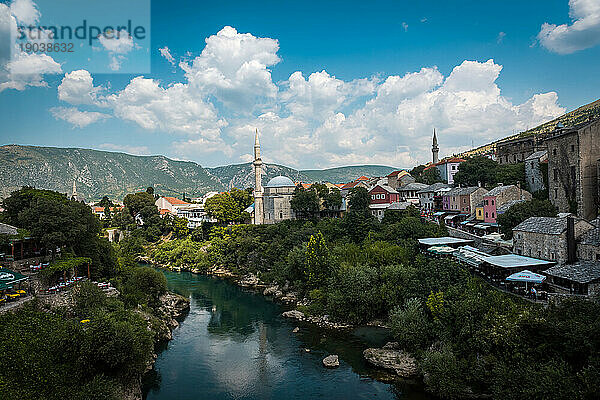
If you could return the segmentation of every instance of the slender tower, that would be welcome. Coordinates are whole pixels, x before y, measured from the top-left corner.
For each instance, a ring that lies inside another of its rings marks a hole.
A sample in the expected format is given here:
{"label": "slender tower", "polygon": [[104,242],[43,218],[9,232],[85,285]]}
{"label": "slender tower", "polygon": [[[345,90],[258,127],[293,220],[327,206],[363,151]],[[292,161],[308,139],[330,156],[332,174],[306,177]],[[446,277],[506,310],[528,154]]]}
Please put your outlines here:
{"label": "slender tower", "polygon": [[260,152],[260,147],[258,131],[256,128],[254,151],[254,163],[253,161],[255,177],[254,200],[254,224],[262,224],[264,215],[263,214],[263,203],[262,178],[262,162]]}
{"label": "slender tower", "polygon": [[73,183],[72,194],[71,198],[74,199],[78,198],[77,197],[76,181],[74,178]]}
{"label": "slender tower", "polygon": [[437,138],[435,130],[435,128],[434,127],[433,140],[432,150],[433,160],[433,164],[438,163],[439,159],[438,156],[439,150]]}

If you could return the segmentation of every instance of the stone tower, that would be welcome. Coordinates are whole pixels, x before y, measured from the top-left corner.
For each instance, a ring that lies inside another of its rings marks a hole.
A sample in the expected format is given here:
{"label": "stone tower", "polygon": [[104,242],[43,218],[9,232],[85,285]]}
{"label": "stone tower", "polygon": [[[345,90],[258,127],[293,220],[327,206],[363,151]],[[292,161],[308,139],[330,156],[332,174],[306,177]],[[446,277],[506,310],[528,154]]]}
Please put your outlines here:
{"label": "stone tower", "polygon": [[433,140],[432,150],[433,160],[433,164],[438,163],[439,159],[438,157],[439,151],[438,143],[436,133],[434,127]]}
{"label": "stone tower", "polygon": [[74,199],[76,199],[78,197],[77,192],[76,185],[76,181],[74,178],[73,183],[72,194],[71,198]]}
{"label": "stone tower", "polygon": [[253,161],[255,177],[254,200],[254,224],[263,224],[264,213],[263,210],[263,203],[262,178],[262,162],[260,152],[260,147],[258,131],[257,129],[255,134],[254,155],[254,163]]}

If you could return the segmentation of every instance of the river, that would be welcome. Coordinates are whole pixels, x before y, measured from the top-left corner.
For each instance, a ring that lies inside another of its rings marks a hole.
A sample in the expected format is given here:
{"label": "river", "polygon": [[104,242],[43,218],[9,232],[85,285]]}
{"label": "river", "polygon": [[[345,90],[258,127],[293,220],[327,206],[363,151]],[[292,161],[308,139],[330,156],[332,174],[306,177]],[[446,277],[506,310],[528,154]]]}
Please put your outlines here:
{"label": "river", "polygon": [[[165,271],[169,289],[190,298],[190,312],[173,333],[173,339],[159,352],[154,369],[144,379],[144,397],[149,400],[176,399],[180,400],[193,399],[273,399],[391,399],[424,400],[432,398],[422,392],[419,386],[401,383],[388,384],[371,378],[379,373],[363,361],[362,352],[368,346],[382,346],[388,338],[385,330],[374,328],[358,328],[350,332],[333,332],[300,323],[299,333],[291,333],[297,324],[280,316],[284,308],[259,294],[247,291],[225,280],[184,272],[180,273]],[[341,367],[335,369],[325,369],[320,361],[329,354],[339,354]]]}

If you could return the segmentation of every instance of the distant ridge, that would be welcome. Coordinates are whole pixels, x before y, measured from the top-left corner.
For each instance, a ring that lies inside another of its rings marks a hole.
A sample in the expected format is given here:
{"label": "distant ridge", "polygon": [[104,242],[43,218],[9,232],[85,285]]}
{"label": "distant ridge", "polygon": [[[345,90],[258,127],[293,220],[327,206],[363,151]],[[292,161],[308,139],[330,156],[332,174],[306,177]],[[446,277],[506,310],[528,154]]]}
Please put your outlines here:
{"label": "distant ridge", "polygon": [[[87,200],[97,200],[105,195],[118,200],[123,198],[125,194],[146,189],[149,186],[153,186],[157,194],[181,197],[184,193],[190,197],[198,196],[210,191],[223,191],[232,187],[245,188],[253,186],[252,163],[237,164],[211,168],[205,168],[194,162],[173,160],[161,155],[149,156],[137,156],[124,153],[77,148],[67,148],[9,145],[0,146],[0,198],[4,198],[24,185],[70,193],[74,178],[77,183],[77,191]],[[264,185],[271,178],[278,175],[285,175],[296,181],[310,182],[327,181],[338,183],[348,182],[361,175],[372,176],[383,176],[389,174],[395,168],[375,165],[340,167],[322,170],[312,170],[302,171],[275,164],[266,164],[263,169],[264,173],[263,180]]]}
{"label": "distant ridge", "polygon": [[495,152],[498,143],[518,138],[550,132],[554,129],[556,125],[560,122],[566,127],[574,126],[587,121],[589,119],[595,119],[600,118],[600,99],[582,106],[574,110],[552,120],[542,124],[536,127],[511,136],[500,139],[488,144],[469,150],[458,155],[461,157],[470,157],[475,155],[488,154]]}

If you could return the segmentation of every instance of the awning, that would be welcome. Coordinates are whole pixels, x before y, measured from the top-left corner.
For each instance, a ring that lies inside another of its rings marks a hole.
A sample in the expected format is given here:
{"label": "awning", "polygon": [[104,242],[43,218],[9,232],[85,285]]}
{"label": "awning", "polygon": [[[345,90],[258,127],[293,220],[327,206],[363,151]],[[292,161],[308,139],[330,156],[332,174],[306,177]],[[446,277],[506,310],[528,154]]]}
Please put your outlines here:
{"label": "awning", "polygon": [[545,276],[538,274],[532,272],[528,270],[523,270],[523,271],[515,273],[511,275],[506,278],[507,281],[525,282],[532,283],[542,283],[546,278]]}
{"label": "awning", "polygon": [[482,229],[486,230],[490,228],[490,226],[488,225],[478,224],[474,226],[475,228]]}
{"label": "awning", "polygon": [[3,290],[11,288],[15,284],[30,278],[26,276],[8,269],[4,268],[0,268],[0,290]]}
{"label": "awning", "polygon": [[455,252],[455,249],[451,248],[453,247],[445,246],[433,246],[429,248],[428,251],[435,254],[451,254]]}
{"label": "awning", "polygon": [[455,215],[450,215],[445,217],[444,219],[445,221],[455,219],[453,218],[460,216],[457,214],[453,214]]}
{"label": "awning", "polygon": [[437,212],[433,213],[433,216],[437,216],[438,217],[443,215],[445,213],[443,212]]}

